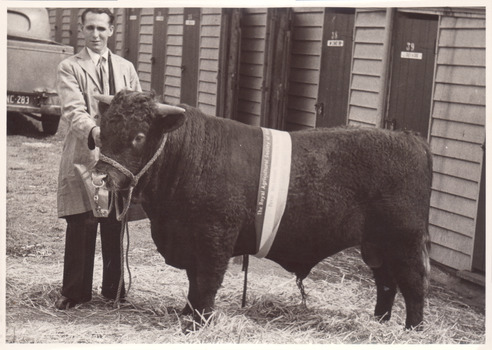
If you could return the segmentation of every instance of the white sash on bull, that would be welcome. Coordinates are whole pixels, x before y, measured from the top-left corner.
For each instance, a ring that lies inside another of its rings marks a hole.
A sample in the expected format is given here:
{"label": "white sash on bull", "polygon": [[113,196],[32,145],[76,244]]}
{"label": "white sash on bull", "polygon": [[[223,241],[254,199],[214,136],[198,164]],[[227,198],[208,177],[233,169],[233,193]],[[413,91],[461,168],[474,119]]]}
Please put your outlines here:
{"label": "white sash on bull", "polygon": [[260,258],[266,257],[273,243],[285,209],[290,179],[292,145],[290,133],[271,129],[262,128],[263,134],[263,149],[261,166],[259,184],[255,225],[257,237],[257,252],[254,256]]}

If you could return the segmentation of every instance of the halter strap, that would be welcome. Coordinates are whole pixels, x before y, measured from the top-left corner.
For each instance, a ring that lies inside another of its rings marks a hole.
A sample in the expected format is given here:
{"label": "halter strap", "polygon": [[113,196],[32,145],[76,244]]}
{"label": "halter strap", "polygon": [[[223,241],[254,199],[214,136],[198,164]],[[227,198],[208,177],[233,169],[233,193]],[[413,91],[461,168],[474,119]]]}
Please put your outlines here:
{"label": "halter strap", "polygon": [[[109,164],[114,167],[121,172],[131,180],[129,191],[128,199],[124,205],[123,211],[120,214],[118,207],[117,200],[114,201],[117,212],[117,218],[120,222],[126,214],[129,208],[131,201],[131,197],[134,189],[137,185],[140,179],[149,169],[153,165],[157,159],[161,154],[163,150],[168,138],[168,134],[167,133],[163,135],[163,139],[159,147],[154,155],[140,171],[136,176],[129,170],[118,162],[100,152],[100,160]],[[115,192],[121,191],[120,189]],[[125,202],[124,197],[123,200]]]}
{"label": "halter strap", "polygon": [[138,182],[138,178],[132,172],[122,165],[116,161],[111,158],[108,157],[102,153],[100,153],[100,155],[99,159],[104,162],[109,164],[114,167],[121,172],[131,180],[131,185],[129,186],[135,186]]}

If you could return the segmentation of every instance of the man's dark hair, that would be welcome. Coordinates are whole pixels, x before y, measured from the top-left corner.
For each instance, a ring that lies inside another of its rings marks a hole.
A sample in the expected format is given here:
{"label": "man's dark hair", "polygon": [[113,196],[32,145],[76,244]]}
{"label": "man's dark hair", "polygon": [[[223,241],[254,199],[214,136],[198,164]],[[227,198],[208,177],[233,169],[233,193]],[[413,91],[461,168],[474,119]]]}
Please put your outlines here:
{"label": "man's dark hair", "polygon": [[82,25],[83,24],[85,23],[86,14],[90,12],[92,13],[99,14],[107,14],[109,17],[109,24],[112,25],[113,25],[114,19],[115,17],[113,13],[107,8],[88,8],[84,10],[81,16]]}

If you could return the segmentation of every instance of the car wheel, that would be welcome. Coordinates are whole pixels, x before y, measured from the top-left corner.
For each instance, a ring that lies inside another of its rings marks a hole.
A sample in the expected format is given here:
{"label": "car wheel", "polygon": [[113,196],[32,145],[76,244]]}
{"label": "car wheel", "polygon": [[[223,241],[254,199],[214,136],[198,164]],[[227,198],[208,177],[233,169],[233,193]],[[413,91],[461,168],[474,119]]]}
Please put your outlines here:
{"label": "car wheel", "polygon": [[14,134],[18,133],[19,130],[17,120],[19,117],[19,113],[13,112],[8,112],[7,115],[7,134]]}
{"label": "car wheel", "polygon": [[46,115],[42,115],[42,121],[41,119],[43,131],[46,134],[52,135],[56,134],[59,125],[60,117],[59,115],[45,114]]}

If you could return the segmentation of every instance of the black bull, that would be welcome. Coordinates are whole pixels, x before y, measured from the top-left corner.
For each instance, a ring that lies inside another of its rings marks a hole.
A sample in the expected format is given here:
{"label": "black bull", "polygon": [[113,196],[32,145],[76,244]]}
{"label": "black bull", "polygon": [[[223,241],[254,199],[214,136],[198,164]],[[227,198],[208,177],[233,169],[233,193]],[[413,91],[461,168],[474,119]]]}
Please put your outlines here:
{"label": "black bull", "polygon": [[[403,295],[406,306],[406,328],[414,327],[422,323],[424,301],[428,280],[429,265],[428,248],[429,244],[428,223],[432,173],[432,158],[426,142],[412,133],[391,131],[374,128],[335,128],[292,132],[292,163],[286,208],[275,240],[267,257],[296,275],[302,281],[316,264],[325,258],[349,247],[360,245],[363,260],[372,268],[377,288],[375,315],[382,320],[389,320],[397,286]],[[207,116],[195,108],[183,106],[187,112],[163,116],[149,94],[123,91],[115,96],[110,106],[100,106],[105,110],[101,122],[101,152],[136,174],[155,153],[164,134],[168,133],[167,143],[157,161],[142,178],[135,190],[150,220],[152,237],[167,264],[186,270],[189,281],[188,303],[183,311],[186,315],[197,311],[206,315],[211,314],[216,294],[232,256],[255,253],[255,216],[262,147],[262,133],[259,127],[250,126],[222,118]],[[128,188],[130,180],[122,172],[105,162],[99,161],[95,170],[108,174],[108,184],[115,190]]]}

